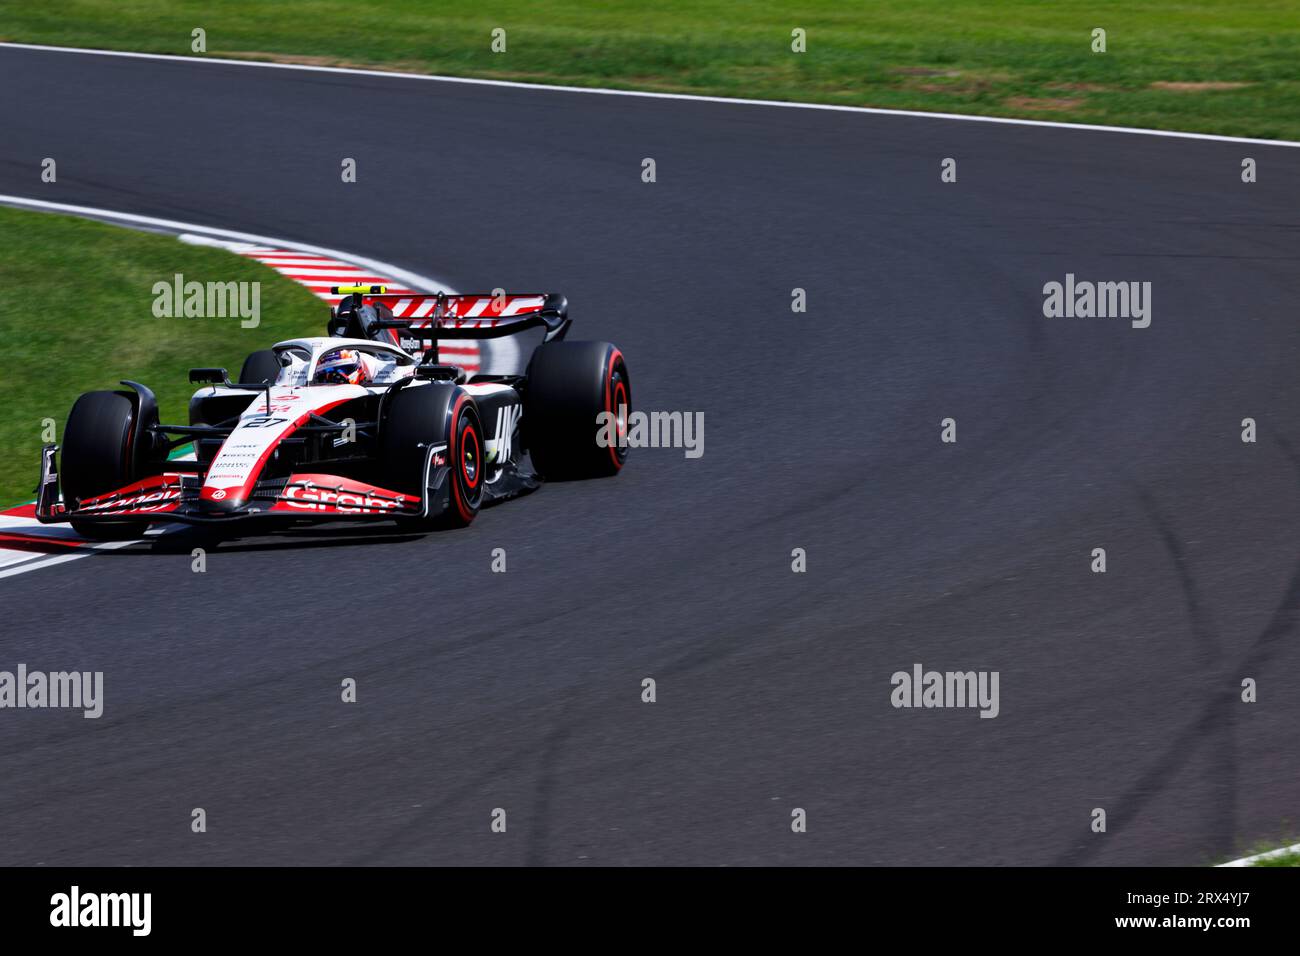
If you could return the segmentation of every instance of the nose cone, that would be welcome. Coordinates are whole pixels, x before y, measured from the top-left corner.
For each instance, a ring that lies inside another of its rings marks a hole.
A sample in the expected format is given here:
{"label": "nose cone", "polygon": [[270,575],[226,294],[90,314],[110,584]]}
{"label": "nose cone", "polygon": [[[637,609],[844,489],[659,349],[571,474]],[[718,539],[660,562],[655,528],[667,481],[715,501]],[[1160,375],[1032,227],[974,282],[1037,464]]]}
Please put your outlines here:
{"label": "nose cone", "polygon": [[226,513],[241,509],[245,503],[244,499],[237,488],[225,488],[205,486],[200,493],[200,502],[202,510],[215,513]]}

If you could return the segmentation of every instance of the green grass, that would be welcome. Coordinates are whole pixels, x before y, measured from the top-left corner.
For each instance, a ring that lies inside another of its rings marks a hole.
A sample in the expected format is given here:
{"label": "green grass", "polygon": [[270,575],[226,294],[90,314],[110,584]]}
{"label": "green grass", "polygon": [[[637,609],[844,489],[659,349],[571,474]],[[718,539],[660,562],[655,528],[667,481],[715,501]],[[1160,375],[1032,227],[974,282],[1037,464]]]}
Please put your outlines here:
{"label": "green grass", "polygon": [[[206,30],[207,55],[291,59],[456,75],[1126,125],[1300,140],[1300,4],[1292,0],[1049,0],[804,0],[800,2],[712,0],[531,0],[226,0],[219,4],[181,0],[73,0],[57,3],[0,0],[0,36],[22,42],[191,54],[191,30]],[[490,34],[496,26],[507,30],[507,52],[491,53]],[[791,53],[791,30],[807,30],[808,52]],[[1091,52],[1091,30],[1107,30],[1107,53]],[[1244,85],[1228,88],[1160,89],[1162,83]]]}
{"label": "green grass", "polygon": [[[37,479],[45,418],[53,419],[60,436],[71,405],[82,391],[118,388],[122,378],[142,382],[157,392],[163,422],[188,423],[187,402],[196,387],[188,384],[187,369],[197,366],[226,366],[235,377],[248,353],[282,339],[304,334],[323,334],[329,308],[304,288],[252,260],[218,249],[187,245],[172,237],[131,231],[94,222],[0,207],[0,341],[4,341],[5,361],[0,367],[0,445],[0,506],[30,500]],[[242,328],[238,318],[158,318],[153,315],[153,283],[170,280],[179,271],[188,281],[261,281],[261,322],[257,328]]]}
{"label": "green grass", "polygon": [[[1231,859],[1238,859],[1272,852],[1284,847],[1300,845],[1300,836],[1288,830],[1278,837],[1259,842],[1235,852],[1232,857],[1219,862],[1227,862]],[[1255,861],[1249,865],[1253,867],[1300,867],[1300,852],[1287,852],[1275,857]]]}
{"label": "green grass", "polygon": [[1257,867],[1300,867],[1300,853],[1292,852],[1256,861],[1250,866]]}

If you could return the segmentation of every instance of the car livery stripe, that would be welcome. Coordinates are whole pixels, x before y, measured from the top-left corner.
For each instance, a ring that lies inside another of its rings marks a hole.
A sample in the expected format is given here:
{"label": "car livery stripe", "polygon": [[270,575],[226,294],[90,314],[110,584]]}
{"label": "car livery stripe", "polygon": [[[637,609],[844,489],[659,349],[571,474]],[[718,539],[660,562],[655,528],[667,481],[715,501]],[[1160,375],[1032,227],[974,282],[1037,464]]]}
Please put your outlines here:
{"label": "car livery stripe", "polygon": [[[295,404],[306,408],[292,420],[286,419],[283,427],[267,437],[252,465],[231,465],[227,449],[231,441],[262,429],[251,427],[246,423],[268,417],[258,413],[256,401],[241,418],[241,422],[231,434],[211,463],[200,497],[206,500],[229,500],[233,505],[247,501],[267,460],[284,438],[290,435],[313,416],[322,414],[344,403],[365,395],[367,390],[359,386],[325,386],[332,392],[346,388],[347,394],[319,405],[309,404],[303,401],[309,394],[306,389],[293,389]],[[236,467],[243,473],[242,478],[227,484],[218,483],[225,473],[218,469]],[[227,455],[227,461],[222,461],[222,455]]]}

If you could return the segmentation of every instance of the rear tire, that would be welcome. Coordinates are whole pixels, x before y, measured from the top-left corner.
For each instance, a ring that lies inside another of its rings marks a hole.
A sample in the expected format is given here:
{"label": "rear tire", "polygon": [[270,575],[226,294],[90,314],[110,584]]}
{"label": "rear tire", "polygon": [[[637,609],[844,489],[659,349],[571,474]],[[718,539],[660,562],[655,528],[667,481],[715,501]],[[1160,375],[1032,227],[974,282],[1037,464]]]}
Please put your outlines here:
{"label": "rear tire", "polygon": [[280,366],[278,359],[274,350],[260,350],[252,353],[248,356],[243,364],[238,381],[241,384],[258,384],[265,385],[274,383],[279,374]]}
{"label": "rear tire", "polygon": [[[79,397],[69,414],[61,447],[60,481],[65,501],[71,511],[76,509],[80,502],[125,486],[138,478],[134,467],[132,441],[135,422],[135,402],[119,392],[99,391],[86,393]],[[118,540],[139,537],[148,526],[148,522],[126,521],[107,523],[74,521],[70,521],[74,530],[84,537],[99,540]]]}
{"label": "rear tire", "polygon": [[424,531],[439,528],[465,527],[473,521],[482,503],[485,472],[483,433],[476,403],[467,392],[456,386],[430,384],[405,387],[394,393],[380,430],[380,459],[394,490],[413,495],[422,495],[429,445],[446,444],[450,486],[446,506],[426,518],[399,518],[399,525],[409,530]]}
{"label": "rear tire", "polygon": [[[618,474],[626,461],[628,449],[616,439],[626,436],[626,413],[631,405],[630,379],[621,352],[609,342],[558,342],[538,345],[528,366],[524,423],[526,439],[534,467],[548,480],[606,477]],[[609,412],[609,427],[601,428],[597,416]],[[615,440],[602,447],[597,440],[601,433]]]}

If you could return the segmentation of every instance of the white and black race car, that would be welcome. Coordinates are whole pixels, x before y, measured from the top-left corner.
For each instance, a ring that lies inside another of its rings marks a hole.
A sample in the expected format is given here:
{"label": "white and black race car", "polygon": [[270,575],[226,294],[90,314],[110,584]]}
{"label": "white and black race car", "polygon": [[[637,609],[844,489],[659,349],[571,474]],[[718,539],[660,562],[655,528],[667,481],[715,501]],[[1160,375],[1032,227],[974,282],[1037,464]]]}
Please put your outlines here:
{"label": "white and black race car", "polygon": [[[336,288],[346,295],[331,313],[327,337],[288,340],[249,356],[236,384],[219,368],[192,369],[189,380],[202,386],[191,399],[188,426],[160,424],[154,393],[138,382],[122,382],[129,390],[87,392],[75,401],[59,444],[43,448],[36,514],[42,522],[69,522],[84,536],[95,539],[137,538],[151,522],[219,526],[354,518],[393,519],[415,530],[468,525],[484,502],[532,491],[543,480],[617,475],[626,460],[625,428],[631,397],[629,373],[620,350],[610,343],[564,341],[570,325],[565,298],[556,294],[393,296],[377,286]],[[479,352],[478,371],[440,361],[439,344],[451,353]],[[540,331],[541,340],[522,369],[518,341]],[[170,458],[175,449],[193,442],[193,460]]]}

